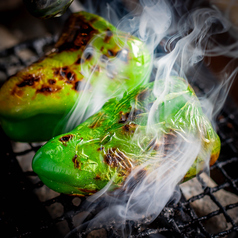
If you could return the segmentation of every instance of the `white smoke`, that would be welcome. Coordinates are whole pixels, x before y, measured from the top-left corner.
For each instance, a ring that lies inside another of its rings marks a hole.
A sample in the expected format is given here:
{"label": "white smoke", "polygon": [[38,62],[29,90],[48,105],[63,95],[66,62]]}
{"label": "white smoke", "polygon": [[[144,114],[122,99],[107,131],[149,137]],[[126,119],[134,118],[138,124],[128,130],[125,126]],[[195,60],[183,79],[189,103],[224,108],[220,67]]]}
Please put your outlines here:
{"label": "white smoke", "polygon": [[[171,77],[175,76],[182,77],[188,83],[193,83],[194,75],[206,77],[199,69],[199,65],[205,57],[213,57],[222,55],[237,58],[238,54],[238,41],[234,40],[229,44],[219,42],[219,35],[229,33],[233,25],[215,8],[198,8],[187,11],[183,15],[175,16],[175,8],[180,6],[178,0],[173,6],[164,0],[141,0],[138,4],[134,3],[129,6],[135,6],[129,14],[122,16],[117,13],[115,6],[120,1],[114,1],[105,8],[101,5],[96,7],[92,4],[89,11],[98,13],[112,22],[121,30],[131,33],[141,39],[147,46],[150,52],[155,51],[153,58],[154,72],[154,83],[153,94],[156,98],[148,115],[146,134],[162,145],[152,157],[150,153],[141,154],[145,162],[133,169],[121,189],[108,193],[109,185],[90,198],[92,202],[89,207],[83,208],[91,211],[101,204],[96,202],[102,197],[107,206],[98,213],[91,221],[83,222],[81,226],[66,236],[69,237],[75,232],[86,228],[90,230],[99,226],[105,226],[114,221],[113,226],[121,237],[129,237],[131,233],[131,227],[126,226],[127,221],[142,222],[147,217],[151,223],[158,215],[174,194],[176,187],[198,156],[202,154],[202,159],[208,168],[211,151],[203,151],[201,133],[194,134],[188,127],[186,131],[182,128],[176,129],[173,144],[173,150],[165,153],[163,131],[158,129],[157,109],[160,104],[164,103],[165,110],[169,110],[167,106],[169,103],[168,96],[171,91],[171,81]],[[211,120],[217,115],[223,105],[238,69],[228,65],[222,70],[223,80],[212,85],[209,75],[205,80],[210,86],[210,91],[200,97],[200,102],[205,114]],[[135,133],[135,138],[143,149],[143,135]],[[157,47],[164,48],[166,52],[156,52]],[[195,113],[196,104],[187,113]],[[193,72],[191,79],[187,76]],[[163,79],[163,87],[160,86]],[[188,99],[184,93],[186,101]],[[135,183],[135,177],[138,178]]]}

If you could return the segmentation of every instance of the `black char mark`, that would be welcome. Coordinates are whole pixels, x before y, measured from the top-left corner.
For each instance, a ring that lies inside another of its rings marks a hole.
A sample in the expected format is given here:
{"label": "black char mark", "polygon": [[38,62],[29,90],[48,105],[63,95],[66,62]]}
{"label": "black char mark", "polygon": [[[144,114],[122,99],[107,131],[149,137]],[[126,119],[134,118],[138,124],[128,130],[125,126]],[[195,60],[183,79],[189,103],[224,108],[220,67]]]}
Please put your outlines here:
{"label": "black char mark", "polygon": [[[179,147],[178,134],[171,130],[171,131],[163,135],[159,140],[156,138],[152,139],[149,143],[146,150],[149,151],[149,150],[160,151],[160,149],[163,154],[163,156],[167,156],[170,153],[175,151],[179,153],[180,152]],[[179,140],[183,138],[181,136],[181,138]]]}
{"label": "black char mark", "polygon": [[83,17],[84,16],[72,15],[69,19],[65,25],[63,32],[58,42],[56,43],[55,48],[56,48],[58,52],[67,51],[71,51],[85,48],[85,47],[89,42],[94,35],[98,34],[98,30],[95,29],[92,25],[93,20],[90,20],[90,22]]}
{"label": "black char mark", "polygon": [[120,118],[118,122],[120,123],[124,123],[127,122],[128,118],[130,113],[129,112],[125,112],[125,113],[121,111],[120,114]]}
{"label": "black char mark", "polygon": [[101,179],[100,175],[95,175],[97,176],[93,179],[97,180],[101,180]]}
{"label": "black char mark", "polygon": [[59,81],[60,80],[75,81],[76,78],[75,73],[71,71],[69,67],[65,66],[65,67],[54,68],[54,75],[57,77],[59,77]]}
{"label": "black char mark", "polygon": [[[181,138],[183,141],[183,138],[178,135],[180,134],[177,134],[173,131],[171,130],[170,132],[164,135],[162,143],[163,143],[164,147],[164,152],[165,156],[170,153],[176,151],[179,153],[180,151],[179,146],[180,146],[179,142],[181,142]],[[178,138],[179,136],[179,140]]]}
{"label": "black char mark", "polygon": [[113,168],[115,167],[119,167],[123,169],[124,170],[128,170],[126,171],[130,172],[133,166],[129,157],[128,157],[121,151],[117,148],[113,148],[109,149],[107,154],[104,157],[104,162],[109,165],[109,166]]}
{"label": "black char mark", "polygon": [[128,122],[133,121],[136,119],[136,116],[144,112],[144,111],[137,109],[133,109],[135,110],[131,110],[131,112],[122,112],[122,111],[118,114],[120,114],[120,118],[118,122],[121,123],[126,123],[128,120]]}
{"label": "black char mark", "polygon": [[49,79],[48,82],[50,85],[54,85],[56,82],[57,81],[53,79]]}
{"label": "black char mark", "polygon": [[75,74],[71,72],[68,72],[66,75],[67,79],[70,81],[74,81],[75,79]]}
{"label": "black char mark", "polygon": [[113,32],[109,30],[111,29],[107,29],[106,35],[104,39],[105,44],[106,43],[110,43],[109,42],[113,35]]}
{"label": "black char mark", "polygon": [[58,91],[62,89],[61,87],[57,87],[56,85],[56,87],[52,87],[48,85],[42,85],[42,86],[41,88],[36,90],[36,93],[44,93],[46,95],[57,92]]}
{"label": "black char mark", "polygon": [[76,65],[81,64],[83,64],[85,62],[84,59],[83,59],[79,57],[76,61],[75,63]]}
{"label": "black char mark", "polygon": [[85,60],[90,60],[92,58],[93,54],[92,52],[86,52],[84,55]]}
{"label": "black char mark", "polygon": [[77,159],[78,155],[75,155],[72,160],[74,164],[74,168],[80,169],[80,163]]}
{"label": "black char mark", "polygon": [[80,81],[76,81],[74,84],[74,88],[73,89],[79,92],[79,91],[84,90],[89,90],[91,87],[92,86],[88,84],[90,83],[84,84],[86,83],[82,80]]}
{"label": "black char mark", "polygon": [[60,140],[65,146],[67,142],[73,138],[73,135],[71,134],[67,135],[66,135],[60,138],[59,140]]}
{"label": "black char mark", "polygon": [[36,83],[34,82],[38,82],[40,81],[40,77],[39,76],[35,76],[30,74],[23,76],[23,81],[20,83],[16,85],[21,88],[27,86],[32,86]]}
{"label": "black char mark", "polygon": [[105,147],[100,147],[96,150],[98,151],[102,151],[104,148]]}
{"label": "black char mark", "polygon": [[66,84],[70,84],[73,85],[72,89],[76,90],[74,91],[79,91],[79,83],[81,83],[81,81],[77,81],[76,75],[73,71],[72,72],[68,66],[64,66],[66,67],[54,68],[54,74],[56,78],[57,76],[59,80],[63,80]]}
{"label": "black char mark", "polygon": [[137,126],[138,125],[134,123],[130,123],[125,125],[122,127],[123,132],[127,133],[128,134],[133,134],[135,131]]}

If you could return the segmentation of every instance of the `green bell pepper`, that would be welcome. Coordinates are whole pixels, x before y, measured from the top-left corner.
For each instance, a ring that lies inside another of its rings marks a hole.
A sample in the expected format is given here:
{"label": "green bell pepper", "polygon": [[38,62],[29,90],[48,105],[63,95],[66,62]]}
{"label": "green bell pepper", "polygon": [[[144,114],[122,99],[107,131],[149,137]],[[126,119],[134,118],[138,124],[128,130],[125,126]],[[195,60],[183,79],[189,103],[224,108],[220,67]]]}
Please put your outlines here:
{"label": "green bell pepper", "polygon": [[[80,100],[80,105],[77,106],[77,113],[84,113],[82,108],[91,100],[98,100],[95,98],[90,98],[99,93],[102,99],[99,108],[104,104],[106,100],[112,96],[122,96],[125,91],[130,90],[136,86],[148,82],[150,73],[151,64],[150,55],[144,44],[137,38],[119,30],[102,18],[96,15],[84,12],[73,13],[66,23],[62,34],[52,51],[43,58],[10,78],[0,89],[0,119],[1,125],[6,134],[13,140],[24,142],[44,141],[48,140],[54,136],[69,131],[79,124],[74,125],[70,128],[64,129],[68,119],[67,116]],[[86,110],[87,118],[95,112],[91,103]]]}
{"label": "green bell pepper", "polygon": [[[162,147],[165,154],[176,146],[176,139],[186,137],[186,132],[199,137],[201,144],[201,149],[194,163],[185,176],[184,181],[193,177],[204,168],[204,155],[211,155],[211,164],[215,162],[218,157],[220,150],[220,139],[213,129],[208,119],[203,113],[198,100],[192,88],[182,78],[176,77],[171,77],[167,85],[168,91],[163,101],[157,103],[153,118],[152,131],[148,130],[147,123],[150,110],[156,98],[152,92],[155,83],[149,83],[146,85],[138,87],[129,93],[125,93],[123,99],[112,98],[105,104],[101,110],[89,118],[69,133],[63,134],[53,138],[38,150],[33,159],[32,165],[34,170],[42,181],[50,188],[61,193],[77,195],[79,196],[90,195],[100,190],[113,178],[112,188],[120,187],[132,170],[150,158],[157,156]],[[165,87],[163,79],[156,82],[156,84],[161,90]],[[155,132],[158,138],[155,141]]]}

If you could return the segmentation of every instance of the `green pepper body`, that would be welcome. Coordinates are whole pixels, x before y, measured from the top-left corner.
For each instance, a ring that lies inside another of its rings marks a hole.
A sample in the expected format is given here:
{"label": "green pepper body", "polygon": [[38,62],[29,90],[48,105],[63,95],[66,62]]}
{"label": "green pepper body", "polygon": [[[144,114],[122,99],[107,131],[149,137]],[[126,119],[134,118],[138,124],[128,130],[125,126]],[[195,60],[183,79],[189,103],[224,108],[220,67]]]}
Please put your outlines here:
{"label": "green pepper body", "polygon": [[[63,134],[52,139],[38,150],[32,162],[33,169],[47,186],[56,191],[62,193],[78,195],[80,196],[93,194],[101,189],[113,178],[113,183],[112,188],[121,186],[127,177],[133,169],[139,166],[149,158],[157,156],[162,145],[165,152],[173,148],[174,138],[186,132],[198,135],[201,141],[201,150],[194,163],[185,176],[183,180],[187,180],[193,177],[204,168],[204,154],[208,153],[212,158],[211,163],[214,163],[218,157],[220,150],[220,141],[218,136],[214,131],[209,121],[203,113],[198,100],[191,86],[185,83],[183,79],[176,77],[172,77],[167,85],[168,91],[163,101],[159,102],[156,107],[154,118],[153,130],[148,132],[147,122],[151,107],[155,102],[156,98],[152,92],[154,83],[150,83],[146,85],[138,87],[129,93],[125,93],[123,98],[119,100],[115,98],[109,100],[100,111],[89,118],[69,133]],[[156,82],[162,90],[165,86],[163,80]],[[155,131],[159,138],[154,141]]]}
{"label": "green pepper body", "polygon": [[[118,31],[115,27],[99,16],[84,12],[80,12],[72,14],[67,22],[61,36],[52,51],[43,58],[10,78],[0,89],[0,119],[2,127],[6,133],[12,140],[26,142],[45,141],[58,134],[65,133],[64,126],[67,122],[67,115],[77,103],[82,96],[80,103],[83,105],[90,100],[90,97],[98,92],[104,99],[112,96],[123,95],[123,92],[143,83],[148,82],[150,70],[150,55],[141,41],[125,32]],[[80,106],[77,113],[80,113]],[[105,103],[105,99],[101,106]],[[96,111],[92,111],[92,115]]]}

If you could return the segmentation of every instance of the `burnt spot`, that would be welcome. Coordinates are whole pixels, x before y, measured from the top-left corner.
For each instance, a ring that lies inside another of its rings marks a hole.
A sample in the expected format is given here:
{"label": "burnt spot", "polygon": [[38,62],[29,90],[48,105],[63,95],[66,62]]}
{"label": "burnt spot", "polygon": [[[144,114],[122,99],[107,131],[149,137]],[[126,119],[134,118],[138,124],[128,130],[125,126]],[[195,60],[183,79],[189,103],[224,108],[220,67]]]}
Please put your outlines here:
{"label": "burnt spot", "polygon": [[[180,148],[181,144],[181,140],[185,140],[183,138],[171,130],[171,131],[168,132],[164,134],[159,138],[153,138],[148,144],[146,151],[152,151],[150,150],[157,151],[163,156],[167,156],[171,153],[177,152],[175,153],[181,153]],[[181,138],[178,139],[178,137],[181,137]]]}
{"label": "burnt spot", "polygon": [[107,52],[108,56],[112,57],[119,56],[119,55],[121,51],[120,51],[109,49]]}
{"label": "burnt spot", "polygon": [[75,74],[71,72],[67,72],[66,76],[69,81],[74,81],[75,79]]}
{"label": "burnt spot", "polygon": [[78,155],[75,155],[72,160],[74,164],[74,168],[80,169],[81,165],[79,161],[77,159]]}
{"label": "burnt spot", "polygon": [[[176,135],[174,131],[171,130],[171,131],[166,134],[165,133],[163,137],[162,138],[162,143],[164,147],[164,152],[166,156],[169,152],[171,152],[176,151],[179,145],[178,142],[178,134]],[[182,137],[179,139],[180,140]]]}
{"label": "burnt spot", "polygon": [[16,85],[21,88],[22,87],[28,86],[32,86],[36,83],[34,82],[38,82],[40,81],[40,77],[39,76],[35,76],[30,74],[28,75],[26,75],[22,77],[23,79],[23,81]]}
{"label": "burnt spot", "polygon": [[71,88],[78,92],[82,91],[82,90],[84,91],[89,90],[91,89],[91,85],[87,82],[84,81],[84,80],[81,80],[77,81],[73,81],[73,88]]}
{"label": "burnt spot", "polygon": [[101,179],[100,175],[95,175],[97,176],[93,179],[97,180],[101,180]]}
{"label": "burnt spot", "polygon": [[124,131],[129,132],[130,130],[130,125],[128,124],[124,126],[123,129]]}
{"label": "burnt spot", "polygon": [[66,67],[55,68],[54,70],[54,74],[59,80],[63,80],[65,83],[70,84],[76,81],[76,74],[72,71],[71,71],[69,67],[65,66]]}
{"label": "burnt spot", "polygon": [[121,123],[126,123],[128,121],[134,121],[138,115],[142,114],[143,113],[145,112],[139,109],[134,109],[132,110],[130,111],[132,112],[122,112],[122,111],[118,114],[120,114],[120,118],[118,122]]}
{"label": "burnt spot", "polygon": [[75,82],[74,86],[74,90],[79,91],[80,91],[80,85],[81,81],[76,81],[78,82]]}
{"label": "burnt spot", "polygon": [[85,88],[85,82],[83,81],[76,81],[75,83],[74,81],[73,89],[78,92],[80,92],[82,90],[86,90],[90,88],[90,86],[87,82],[87,88]]}
{"label": "burnt spot", "polygon": [[148,145],[146,149],[146,151],[154,150],[157,151],[160,149],[160,144],[158,140],[156,139],[158,138],[155,138],[151,140]]}
{"label": "burnt spot", "polygon": [[127,133],[128,134],[133,134],[135,131],[137,126],[138,125],[134,123],[130,123],[125,125],[122,127],[123,132]]}
{"label": "burnt spot", "polygon": [[121,151],[117,148],[110,148],[107,153],[104,157],[104,162],[109,165],[109,166],[113,168],[118,167],[124,170],[131,171],[133,165],[130,158],[128,157]]}
{"label": "burnt spot", "polygon": [[19,91],[15,86],[11,92],[11,95],[13,95],[18,97],[22,97],[24,95],[24,91],[20,89]]}
{"label": "burnt spot", "polygon": [[61,78],[59,79],[64,79],[66,74],[66,72],[65,71],[69,68],[65,67],[63,68],[59,67],[61,68],[54,68],[54,74],[55,76]]}
{"label": "burnt spot", "polygon": [[84,55],[85,60],[89,60],[93,57],[93,53],[91,52],[86,52]]}
{"label": "burnt spot", "polygon": [[85,62],[84,59],[80,58],[78,58],[75,63],[76,64],[83,64]]}
{"label": "burnt spot", "polygon": [[114,55],[113,51],[109,50],[108,51],[108,55],[110,56],[114,56]]}
{"label": "burnt spot", "polygon": [[105,147],[100,147],[96,150],[98,151],[102,151],[104,148]]}
{"label": "burnt spot", "polygon": [[65,146],[67,142],[73,138],[73,135],[71,134],[67,135],[66,135],[60,138],[59,141],[61,141]]}
{"label": "burnt spot", "polygon": [[42,88],[37,90],[37,92],[53,92],[53,88],[46,86],[42,87]]}
{"label": "burnt spot", "polygon": [[54,85],[56,82],[57,81],[53,79],[49,79],[48,82],[50,85]]}
{"label": "burnt spot", "polygon": [[115,158],[115,157],[110,154],[106,154],[104,157],[104,159],[105,163],[109,165],[111,167],[118,167],[118,162]]}
{"label": "burnt spot", "polygon": [[57,86],[55,87],[47,85],[42,85],[42,86],[41,88],[36,90],[36,93],[40,93],[49,94],[56,92],[62,89],[61,87]]}
{"label": "burnt spot", "polygon": [[107,29],[106,35],[104,39],[105,44],[106,43],[110,43],[109,42],[113,35],[113,32],[109,30],[111,29]]}
{"label": "burnt spot", "polygon": [[58,52],[67,51],[73,51],[85,48],[85,47],[89,42],[94,35],[98,34],[98,30],[95,29],[92,25],[92,21],[87,20],[84,16],[73,14],[67,21],[63,30],[63,33],[59,39],[55,46]]}
{"label": "burnt spot", "polygon": [[124,112],[121,111],[119,114],[120,114],[120,118],[118,122],[120,123],[124,123],[127,122],[128,118],[130,114],[129,112],[124,113]]}

